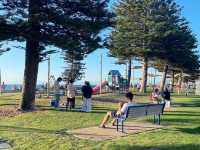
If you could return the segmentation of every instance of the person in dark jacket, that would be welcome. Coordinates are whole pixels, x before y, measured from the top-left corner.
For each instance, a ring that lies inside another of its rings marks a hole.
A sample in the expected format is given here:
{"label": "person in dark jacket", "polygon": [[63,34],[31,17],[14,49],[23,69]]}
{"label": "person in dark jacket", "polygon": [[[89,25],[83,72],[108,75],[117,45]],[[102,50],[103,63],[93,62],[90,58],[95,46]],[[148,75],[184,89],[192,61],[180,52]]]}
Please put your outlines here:
{"label": "person in dark jacket", "polygon": [[170,93],[167,87],[166,87],[163,93],[163,98],[165,102],[165,108],[170,108],[171,98]]}
{"label": "person in dark jacket", "polygon": [[91,105],[91,99],[93,90],[92,89],[89,82],[87,81],[85,81],[85,83],[82,87],[83,100],[83,104],[82,111],[87,112],[91,112],[91,108],[92,110]]}

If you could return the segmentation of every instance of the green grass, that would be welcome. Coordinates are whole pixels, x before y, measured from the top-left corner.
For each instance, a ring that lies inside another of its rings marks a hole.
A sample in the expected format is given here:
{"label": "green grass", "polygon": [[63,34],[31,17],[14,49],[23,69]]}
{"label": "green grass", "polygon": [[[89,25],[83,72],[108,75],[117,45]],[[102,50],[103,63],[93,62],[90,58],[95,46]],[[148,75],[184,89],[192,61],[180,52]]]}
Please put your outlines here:
{"label": "green grass", "polygon": [[[169,112],[165,112],[165,114],[162,118],[162,124],[166,125],[166,127],[160,130],[131,135],[122,138],[100,142],[85,140],[81,140],[66,132],[71,129],[81,128],[98,125],[106,111],[114,109],[117,107],[117,103],[93,101],[93,110],[91,113],[73,112],[68,112],[64,111],[64,107],[62,110],[55,110],[48,106],[50,100],[46,99],[40,99],[36,101],[39,111],[23,113],[14,117],[0,117],[0,139],[10,141],[13,145],[12,150],[54,150],[77,149],[81,150],[84,149],[88,150],[89,149],[124,150],[200,150],[200,97],[173,97],[173,110]],[[20,94],[7,94],[0,97],[0,107],[11,106],[19,103],[20,98]],[[137,102],[147,102],[148,97],[142,96],[137,96]],[[82,104],[80,98],[78,98],[78,105]],[[109,95],[104,95],[103,98],[109,97]],[[118,98],[118,96],[112,95],[113,98]]]}

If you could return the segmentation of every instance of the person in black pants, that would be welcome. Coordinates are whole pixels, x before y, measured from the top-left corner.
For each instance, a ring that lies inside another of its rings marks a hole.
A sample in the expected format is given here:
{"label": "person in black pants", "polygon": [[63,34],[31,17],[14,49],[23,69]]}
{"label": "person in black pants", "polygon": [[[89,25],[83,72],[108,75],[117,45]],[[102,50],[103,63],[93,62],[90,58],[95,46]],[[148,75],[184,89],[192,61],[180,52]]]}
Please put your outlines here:
{"label": "person in black pants", "polygon": [[92,110],[91,105],[91,99],[93,90],[92,89],[89,82],[87,81],[85,81],[85,85],[82,86],[83,101],[83,104],[82,111],[87,112],[91,112],[91,108]]}
{"label": "person in black pants", "polygon": [[166,87],[163,93],[163,98],[165,102],[165,108],[170,108],[171,98],[170,92],[169,91],[167,87]]}

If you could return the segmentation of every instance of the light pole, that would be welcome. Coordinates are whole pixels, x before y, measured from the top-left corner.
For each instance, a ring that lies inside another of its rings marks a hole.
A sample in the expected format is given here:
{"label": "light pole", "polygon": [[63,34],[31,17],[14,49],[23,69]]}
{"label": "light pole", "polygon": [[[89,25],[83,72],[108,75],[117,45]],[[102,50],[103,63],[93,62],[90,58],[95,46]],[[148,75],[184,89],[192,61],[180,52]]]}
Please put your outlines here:
{"label": "light pole", "polygon": [[2,94],[2,90],[1,79],[1,68],[0,70],[0,94]]}
{"label": "light pole", "polygon": [[156,79],[157,73],[155,67],[154,69],[155,72],[154,77],[154,87],[155,89]]}
{"label": "light pole", "polygon": [[132,69],[133,70],[132,73],[133,86],[135,86],[133,85],[137,83],[134,83],[136,80],[136,78],[134,74],[137,69],[141,69],[143,67],[141,66],[134,66],[134,63]]}
{"label": "light pole", "polygon": [[102,94],[102,57],[103,57],[101,53],[100,58],[100,94]]}
{"label": "light pole", "polygon": [[47,96],[49,99],[50,93],[50,56],[48,56],[48,74],[47,87]]}
{"label": "light pole", "polygon": [[125,92],[127,90],[128,80],[127,82],[128,78],[128,64],[126,62],[125,67],[125,84],[124,88]]}
{"label": "light pole", "polygon": [[132,67],[133,65],[132,70],[132,83],[134,89],[134,78],[135,80],[134,73],[134,63],[132,61]]}

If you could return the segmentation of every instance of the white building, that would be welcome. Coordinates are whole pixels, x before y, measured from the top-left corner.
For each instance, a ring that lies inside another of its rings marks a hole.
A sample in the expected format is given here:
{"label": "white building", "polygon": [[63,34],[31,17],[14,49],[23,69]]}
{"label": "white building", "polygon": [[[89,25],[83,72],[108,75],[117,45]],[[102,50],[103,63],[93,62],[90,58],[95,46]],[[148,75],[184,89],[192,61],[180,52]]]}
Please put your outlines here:
{"label": "white building", "polygon": [[200,77],[197,81],[196,79],[196,89],[195,93],[196,95],[200,95]]}

